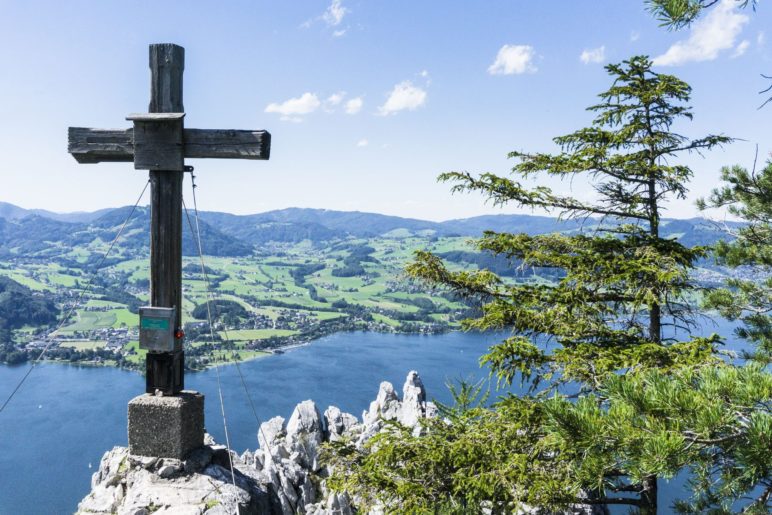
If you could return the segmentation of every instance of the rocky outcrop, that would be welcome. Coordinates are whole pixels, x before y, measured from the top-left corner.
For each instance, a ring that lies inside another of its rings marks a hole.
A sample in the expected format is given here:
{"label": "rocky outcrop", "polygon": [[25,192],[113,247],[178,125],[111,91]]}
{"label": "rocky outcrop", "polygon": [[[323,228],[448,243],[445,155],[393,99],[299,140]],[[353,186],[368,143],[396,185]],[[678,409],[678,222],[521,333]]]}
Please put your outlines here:
{"label": "rocky outcrop", "polygon": [[287,422],[283,417],[275,417],[261,424],[257,436],[260,447],[253,452],[247,451],[239,456],[207,437],[206,445],[194,451],[183,461],[130,455],[126,448],[116,447],[104,455],[98,471],[93,475],[91,492],[78,506],[78,513],[89,513],[129,515],[164,514],[168,515],[253,513],[289,515],[299,513],[314,515],[349,515],[354,513],[347,495],[328,492],[323,481],[327,474],[320,464],[319,456],[322,443],[348,437],[360,446],[382,429],[384,420],[397,420],[407,426],[419,429],[419,419],[436,414],[435,406],[426,400],[426,392],[417,372],[411,371],[407,376],[401,401],[390,382],[381,383],[376,399],[363,414],[362,420],[331,405],[322,415],[314,402],[308,399],[297,405]]}
{"label": "rocky outcrop", "polygon": [[354,415],[342,411],[334,406],[328,407],[322,415],[313,401],[308,400],[298,404],[286,424],[282,417],[276,417],[262,424],[257,437],[261,447],[253,452],[246,452],[239,458],[259,473],[263,483],[268,490],[276,508],[283,514],[305,513],[317,515],[345,515],[353,513],[349,499],[344,495],[332,493],[325,488],[324,479],[327,475],[318,458],[322,443],[347,437],[361,446],[382,429],[384,420],[397,420],[411,427],[418,427],[418,420],[428,413],[437,413],[434,404],[426,402],[426,392],[417,372],[410,371],[403,389],[403,400],[399,399],[392,385],[387,382],[381,383],[376,399],[363,414],[361,423]]}
{"label": "rocky outcrop", "polygon": [[[260,447],[253,452],[247,451],[240,456],[215,443],[207,434],[204,446],[192,451],[185,461],[129,455],[127,448],[117,447],[103,455],[99,468],[92,478],[92,490],[79,504],[78,513],[133,515],[187,515],[264,514],[353,515],[355,511],[346,495],[327,491],[324,479],[328,474],[319,461],[321,444],[346,437],[361,447],[384,427],[384,420],[396,420],[417,432],[421,430],[420,419],[437,415],[436,405],[426,401],[426,391],[418,374],[411,370],[404,384],[401,401],[390,382],[382,382],[376,398],[362,415],[362,421],[334,406],[328,407],[322,415],[313,401],[307,400],[298,404],[287,422],[283,417],[275,417],[261,424],[257,436]],[[606,510],[596,507],[578,506],[566,513],[589,515],[605,514]],[[522,514],[543,513],[537,509],[523,509]],[[376,508],[372,514],[385,512]]]}
{"label": "rocky outcrop", "polygon": [[147,515],[151,513],[163,515],[257,513],[271,513],[271,502],[269,490],[254,477],[248,467],[234,456],[233,469],[227,452],[222,446],[208,445],[198,449],[185,461],[132,456],[125,447],[116,447],[104,455],[98,471],[93,475],[91,493],[78,505],[78,513],[91,513],[127,515]]}

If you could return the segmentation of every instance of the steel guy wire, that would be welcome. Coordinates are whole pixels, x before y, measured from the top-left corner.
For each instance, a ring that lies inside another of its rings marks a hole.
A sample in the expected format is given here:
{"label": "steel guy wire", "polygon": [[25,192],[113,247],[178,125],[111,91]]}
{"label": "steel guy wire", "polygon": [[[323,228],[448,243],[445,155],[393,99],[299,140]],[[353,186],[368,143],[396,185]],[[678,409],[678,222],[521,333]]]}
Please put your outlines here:
{"label": "steel guy wire", "polygon": [[[207,294],[207,311],[210,329],[210,338],[214,341],[210,302],[209,299],[214,298],[204,261],[200,230],[200,219],[197,204],[195,176],[190,170],[194,212],[196,221],[196,225],[195,232],[197,236],[199,256],[201,262],[202,274],[204,275]],[[264,452],[270,452],[269,442],[256,411],[254,404],[238,361],[234,359],[232,364],[235,364],[241,383],[250,405],[251,410],[255,419],[258,431],[262,435],[267,447]],[[190,229],[193,233],[193,228],[187,208],[183,198],[183,204]],[[226,327],[222,329],[225,334],[226,341],[231,341]],[[302,440],[298,440],[298,442],[308,454],[308,450]],[[216,364],[217,376],[219,385],[219,368]],[[215,310],[219,313],[219,308],[215,302]],[[226,440],[228,437],[226,430]]]}
{"label": "steel guy wire", "polygon": [[[210,293],[208,278],[205,272],[205,267],[201,243],[200,231],[195,231],[191,223],[187,207],[183,198],[182,202],[191,231],[195,234],[201,262],[202,271],[206,280],[205,282],[207,291],[206,300],[207,313],[209,326],[210,338],[214,343],[213,324],[209,299]],[[236,486],[235,477],[231,452],[229,433],[227,425],[227,420],[225,412],[221,381],[219,368],[220,367],[215,357],[215,367],[219,399],[224,429],[232,482],[234,487]]]}
{"label": "steel guy wire", "polygon": [[[262,434],[267,446],[269,443],[262,429],[262,425],[256,410],[254,403],[238,361],[234,359],[233,363],[235,364],[243,388],[255,420],[258,430]],[[196,218],[196,226],[199,236],[200,234],[199,213],[197,207],[195,176],[191,170],[192,193],[194,202],[194,210]],[[211,292],[210,283],[206,269],[203,265],[203,248],[199,245],[200,256],[202,263],[202,270],[205,280],[208,296],[214,297],[213,292]],[[230,339],[227,328],[223,327],[227,342],[231,340]],[[215,302],[214,307],[219,317],[219,308]],[[188,221],[190,226],[190,219],[188,215]],[[206,308],[209,310],[209,303]]]}

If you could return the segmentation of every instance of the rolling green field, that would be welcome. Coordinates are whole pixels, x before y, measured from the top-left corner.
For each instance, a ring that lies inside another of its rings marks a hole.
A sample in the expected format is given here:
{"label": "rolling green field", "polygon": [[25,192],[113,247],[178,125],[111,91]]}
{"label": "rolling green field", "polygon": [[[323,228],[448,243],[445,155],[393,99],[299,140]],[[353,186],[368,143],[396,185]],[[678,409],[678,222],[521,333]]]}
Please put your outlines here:
{"label": "rolling green field", "polygon": [[[378,238],[350,238],[327,244],[316,244],[306,241],[295,244],[273,244],[242,257],[205,257],[206,275],[202,273],[199,258],[185,257],[183,261],[183,293],[182,318],[186,333],[186,345],[195,366],[205,367],[224,359],[253,359],[264,351],[305,342],[338,331],[361,330],[397,332],[441,332],[457,328],[468,307],[452,297],[430,291],[406,277],[404,270],[416,250],[463,253],[473,251],[466,237],[436,237],[402,231],[394,231]],[[54,300],[61,307],[77,306],[57,334],[63,338],[89,338],[88,342],[71,344],[71,349],[89,357],[88,352],[102,349],[107,338],[131,338],[120,351],[123,360],[132,366],[142,366],[145,354],[137,345],[138,306],[148,303],[148,256],[120,255],[92,277],[89,267],[79,263],[96,261],[94,253],[103,247],[94,243],[68,251],[66,260],[49,259],[0,261],[0,275],[5,275]],[[453,270],[476,269],[478,265],[456,260],[447,264]],[[211,302],[214,342],[209,333],[206,304],[208,298]],[[39,337],[32,327],[18,333],[20,338],[30,341]],[[130,331],[121,335],[115,331],[122,328]],[[533,276],[530,281],[548,280]]]}
{"label": "rolling green field", "polygon": [[[465,238],[436,238],[395,231],[381,238],[367,239],[350,238],[327,245],[316,245],[306,241],[295,244],[275,244],[245,257],[205,257],[211,293],[197,258],[184,257],[182,318],[190,337],[187,344],[193,353],[204,352],[198,359],[206,365],[224,358],[249,359],[262,355],[262,348],[298,343],[340,330],[420,331],[435,332],[456,327],[458,316],[466,306],[438,295],[429,294],[404,276],[404,268],[416,249],[449,251],[468,249]],[[63,258],[19,259],[0,260],[0,273],[55,301],[62,310],[60,317],[76,302],[74,311],[57,333],[62,338],[89,338],[89,341],[68,343],[68,348],[81,352],[104,349],[106,335],[119,328],[129,329],[134,339],[123,346],[122,353],[127,363],[138,366],[145,360],[136,340],[137,319],[136,308],[148,301],[148,257],[119,253],[115,260],[92,277],[92,269],[83,263],[95,262],[104,245],[97,239],[84,246],[64,251]],[[218,301],[211,304],[216,342],[211,342],[208,331],[195,330],[195,323],[207,323],[206,309],[195,309],[206,304],[207,299]],[[218,312],[220,302],[231,302],[243,309],[236,317]],[[34,327],[18,332],[18,337],[32,341],[36,336]],[[357,251],[363,256],[356,269],[347,269]]]}

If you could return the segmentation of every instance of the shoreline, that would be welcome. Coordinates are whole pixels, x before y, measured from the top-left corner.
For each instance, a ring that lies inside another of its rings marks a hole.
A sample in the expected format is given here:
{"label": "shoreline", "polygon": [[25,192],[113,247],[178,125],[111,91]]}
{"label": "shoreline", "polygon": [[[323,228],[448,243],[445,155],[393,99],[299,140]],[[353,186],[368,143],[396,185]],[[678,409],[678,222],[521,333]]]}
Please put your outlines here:
{"label": "shoreline", "polygon": [[[323,334],[304,342],[290,344],[272,349],[258,350],[261,354],[242,359],[222,362],[211,362],[202,368],[186,368],[185,372],[196,373],[206,371],[220,365],[225,366],[231,366],[269,357],[308,346],[321,339],[339,334],[357,332],[369,332],[358,330],[345,330]],[[109,367],[138,373],[143,376],[142,367],[118,366],[114,360],[107,360],[103,362],[97,362],[92,360],[76,361],[68,361],[56,359],[45,359],[31,365],[46,364],[63,365],[87,368],[98,368]],[[457,329],[451,329],[440,333],[427,334],[419,332],[392,332],[383,334],[411,335],[434,336],[461,331]],[[12,368],[30,366],[32,360],[16,364],[9,364],[0,362],[1,366]],[[371,331],[378,333],[380,331]]]}
{"label": "shoreline", "polygon": [[[438,336],[444,334],[460,332],[468,332],[455,326],[442,331],[433,333],[390,331],[371,331],[360,329],[345,329],[321,334],[302,342],[297,342],[286,345],[268,349],[249,349],[260,354],[241,359],[222,362],[211,362],[201,368],[186,368],[187,373],[202,372],[220,365],[232,365],[267,358],[273,355],[280,355],[286,352],[307,346],[320,339],[340,334],[358,332],[370,332],[408,336]],[[87,367],[93,368],[110,367],[143,373],[141,365],[133,366],[118,366],[114,360],[107,360],[103,362],[97,362],[92,360],[76,361],[67,361],[55,359],[45,359],[36,363],[32,360],[14,364],[0,362],[0,365],[8,367],[22,367],[30,365],[35,366],[40,363],[46,363]],[[716,320],[722,318],[715,310],[709,310],[700,314],[708,319],[708,323],[714,330],[718,325]],[[736,321],[726,320],[736,325]],[[498,331],[487,331],[495,334]],[[730,335],[720,335],[726,338]]]}

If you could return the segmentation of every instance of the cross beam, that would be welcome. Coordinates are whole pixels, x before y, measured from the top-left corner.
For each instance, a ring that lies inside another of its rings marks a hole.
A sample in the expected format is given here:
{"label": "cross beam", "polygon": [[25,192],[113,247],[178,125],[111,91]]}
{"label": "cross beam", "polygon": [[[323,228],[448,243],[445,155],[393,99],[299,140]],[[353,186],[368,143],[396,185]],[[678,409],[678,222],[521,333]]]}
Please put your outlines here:
{"label": "cross beam", "polygon": [[[263,130],[229,130],[183,129],[184,158],[212,158],[268,160],[270,152],[270,133]],[[68,131],[68,150],[79,163],[86,164],[105,162],[134,162],[134,129],[101,129],[70,127]]]}
{"label": "cross beam", "polygon": [[184,360],[182,324],[181,252],[182,230],[182,180],[185,169],[184,158],[219,158],[268,160],[270,152],[270,133],[260,130],[208,130],[184,128],[184,109],[182,99],[182,78],[184,67],[184,48],[171,44],[150,44],[151,94],[149,113],[131,114],[126,118],[134,123],[131,129],[99,129],[70,127],[68,131],[68,150],[79,163],[120,162],[133,162],[135,169],[149,170],[151,186],[150,293],[151,307],[175,308],[175,326],[173,350],[160,352],[148,351],[146,365],[146,393],[178,394],[184,387]]}

